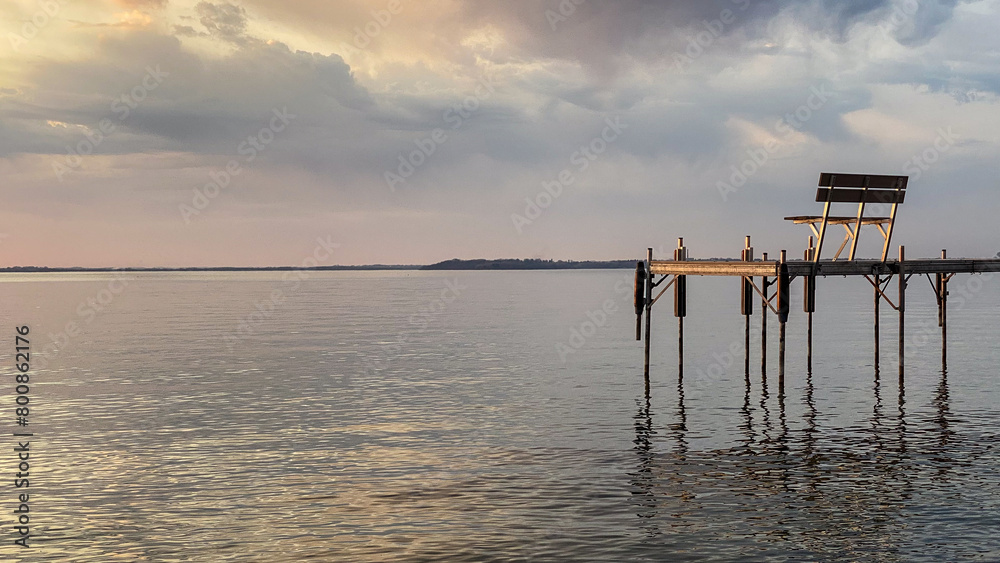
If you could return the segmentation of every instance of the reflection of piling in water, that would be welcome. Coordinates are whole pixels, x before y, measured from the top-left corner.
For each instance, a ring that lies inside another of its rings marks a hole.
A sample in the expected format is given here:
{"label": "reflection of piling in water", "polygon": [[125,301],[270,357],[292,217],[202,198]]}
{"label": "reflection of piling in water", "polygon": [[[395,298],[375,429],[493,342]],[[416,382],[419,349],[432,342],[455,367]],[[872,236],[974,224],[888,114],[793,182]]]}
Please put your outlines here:
{"label": "reflection of piling in water", "polygon": [[655,479],[653,472],[654,456],[652,438],[655,433],[653,429],[650,407],[650,395],[646,393],[644,402],[640,403],[640,407],[635,417],[635,429],[636,437],[633,443],[639,462],[637,469],[633,475],[632,484],[634,488],[632,494],[641,511],[638,515],[642,518],[651,518],[656,515],[656,503],[654,487]]}
{"label": "reflection of piling in water", "polygon": [[[890,551],[908,537],[906,513],[914,497],[927,492],[915,484],[944,475],[967,464],[989,445],[956,448],[949,420],[947,382],[943,376],[933,403],[937,416],[917,422],[922,427],[906,429],[913,416],[904,414],[901,403],[897,424],[885,424],[878,380],[874,388],[875,404],[869,428],[822,426],[814,394],[812,373],[807,373],[802,401],[805,405],[800,430],[788,419],[787,396],[763,390],[763,401],[752,401],[749,374],[745,374],[745,393],[739,426],[742,435],[731,448],[703,451],[687,445],[687,415],[681,385],[678,389],[677,409],[665,409],[655,425],[647,401],[636,416],[636,462],[627,473],[640,530],[647,536],[674,533],[697,534],[725,523],[719,509],[754,515],[742,521],[741,541],[748,539],[747,533],[771,547],[784,543],[802,559],[820,560],[838,555],[857,558],[875,548]],[[653,441],[656,426],[667,428],[666,440]],[[830,532],[851,529],[849,533]]]}

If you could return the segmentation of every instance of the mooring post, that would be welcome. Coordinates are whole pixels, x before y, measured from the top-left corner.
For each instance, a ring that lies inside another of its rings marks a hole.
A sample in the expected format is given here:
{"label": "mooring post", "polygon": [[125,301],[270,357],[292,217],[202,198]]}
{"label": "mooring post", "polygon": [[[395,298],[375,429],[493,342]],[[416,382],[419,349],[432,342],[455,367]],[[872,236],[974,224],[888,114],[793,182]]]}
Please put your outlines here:
{"label": "mooring post", "polygon": [[[763,276],[761,291],[763,293],[762,300],[761,347],[761,374],[766,376],[767,337],[767,321],[769,304],[766,297],[768,293],[769,283],[767,276]],[[768,259],[768,253],[764,252],[762,255],[762,261],[766,262]]]}
{"label": "mooring post", "polygon": [[779,391],[783,390],[784,385],[785,363],[786,335],[786,325],[790,308],[789,297],[789,287],[790,283],[787,262],[786,250],[781,250],[780,257],[777,298],[778,302],[779,338]]}
{"label": "mooring post", "polygon": [[[745,319],[745,372],[748,376],[750,372],[750,319],[753,309],[753,289],[749,278],[743,276],[742,281],[741,306],[741,312]],[[745,247],[742,253],[742,260],[750,263],[753,259],[753,249],[751,246],[751,237],[746,235]]]}
{"label": "mooring post", "polygon": [[[686,315],[686,276],[677,276],[675,283],[675,315],[678,319],[678,375],[679,379],[683,377],[684,356],[683,351],[683,322]],[[678,247],[675,253],[675,260],[680,261],[687,261],[687,250],[683,243],[684,238],[678,238]]]}
{"label": "mooring post", "polygon": [[650,320],[652,303],[652,279],[651,266],[653,255],[653,249],[648,247],[645,269],[645,293],[644,297],[645,315],[645,332],[644,355],[644,377],[648,385],[649,376],[650,356],[650,340],[651,324]]}
{"label": "mooring post", "polygon": [[905,271],[905,246],[900,245],[899,250],[898,272],[899,280],[898,312],[899,310],[898,353],[899,378],[901,385],[904,375],[904,368],[905,362],[904,358],[905,350],[905,294],[907,282]]}

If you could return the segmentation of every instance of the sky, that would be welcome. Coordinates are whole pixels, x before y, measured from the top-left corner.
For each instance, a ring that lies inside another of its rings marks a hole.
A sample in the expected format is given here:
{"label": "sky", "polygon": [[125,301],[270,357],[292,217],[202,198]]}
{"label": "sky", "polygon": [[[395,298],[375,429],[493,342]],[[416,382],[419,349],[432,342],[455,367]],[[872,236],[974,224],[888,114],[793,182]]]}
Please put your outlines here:
{"label": "sky", "polygon": [[[663,258],[683,236],[691,257],[737,257],[747,234],[757,250],[802,255],[810,229],[781,220],[784,216],[821,213],[814,192],[820,172],[910,175],[893,243],[907,244],[907,256],[994,256],[1000,249],[998,174],[1000,151],[1000,0],[737,0],[665,1],[631,0],[248,0],[231,3],[176,0],[4,0],[0,10],[0,266],[295,266],[318,254],[324,264],[421,264],[456,258],[626,259],[643,257],[648,246]],[[879,254],[880,234],[864,231],[859,256]]]}

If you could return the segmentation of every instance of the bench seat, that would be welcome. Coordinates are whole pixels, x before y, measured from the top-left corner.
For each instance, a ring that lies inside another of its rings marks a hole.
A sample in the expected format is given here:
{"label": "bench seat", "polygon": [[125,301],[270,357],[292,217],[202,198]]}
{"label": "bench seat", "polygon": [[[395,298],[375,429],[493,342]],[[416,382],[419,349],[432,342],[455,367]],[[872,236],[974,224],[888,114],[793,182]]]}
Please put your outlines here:
{"label": "bench seat", "polygon": [[[874,225],[884,238],[882,261],[886,260],[897,213],[897,207],[905,201],[908,176],[821,173],[817,186],[816,201],[824,204],[824,215],[785,216],[785,220],[800,224],[807,224],[817,238],[816,247],[812,246],[812,237],[807,255],[818,264],[829,225],[842,225],[845,231],[845,237],[832,260],[837,261],[848,244],[852,242],[848,256],[848,260],[855,261],[859,238],[864,225]],[[831,216],[831,205],[845,203],[859,204],[856,216]],[[892,205],[889,217],[865,217],[865,204]]]}
{"label": "bench seat", "polygon": [[[819,223],[823,221],[823,216],[797,216],[785,217],[784,220],[788,221],[792,221],[796,224],[800,224]],[[835,216],[828,217],[828,224],[855,224],[858,217]],[[887,223],[892,219],[889,217],[864,217],[861,224],[866,225]]]}

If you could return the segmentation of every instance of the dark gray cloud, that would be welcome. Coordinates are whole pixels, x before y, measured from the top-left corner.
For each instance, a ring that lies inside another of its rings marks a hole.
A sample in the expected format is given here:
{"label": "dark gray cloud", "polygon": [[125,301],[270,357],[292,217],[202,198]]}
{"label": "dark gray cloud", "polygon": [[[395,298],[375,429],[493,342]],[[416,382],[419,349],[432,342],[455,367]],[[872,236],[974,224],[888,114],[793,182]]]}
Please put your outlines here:
{"label": "dark gray cloud", "polygon": [[902,44],[911,46],[924,44],[938,34],[943,25],[950,20],[959,0],[927,0],[920,3],[915,11],[911,8],[917,2],[905,2],[902,7],[895,8],[890,15],[891,23],[902,20],[902,24],[897,26],[894,36]]}
{"label": "dark gray cloud", "polygon": [[[768,32],[768,24],[779,14],[788,15],[804,28],[842,42],[847,41],[849,30],[861,23],[880,26],[903,44],[911,45],[924,43],[934,37],[951,17],[959,0],[914,0],[901,6],[889,0],[707,0],[703,1],[607,0],[587,0],[577,5],[573,2],[522,0],[503,2],[481,2],[466,0],[461,21],[474,25],[498,25],[505,29],[523,55],[560,58],[578,61],[604,75],[612,75],[623,65],[631,61],[650,62],[669,59],[675,54],[683,51],[692,37],[714,26],[720,35],[715,48],[736,52],[743,50],[747,41],[763,36]],[[722,27],[716,26],[726,12],[729,17]]]}
{"label": "dark gray cloud", "polygon": [[[102,119],[111,119],[118,131],[99,146],[99,153],[123,153],[139,150],[193,150],[204,152],[230,151],[239,138],[258,129],[274,108],[290,107],[306,116],[311,126],[345,126],[360,119],[359,112],[374,105],[369,93],[355,82],[347,64],[337,55],[324,55],[292,50],[280,43],[251,42],[222,59],[203,59],[187,52],[177,39],[140,30],[110,37],[101,44],[101,53],[86,62],[50,62],[34,66],[31,73],[32,88],[0,100],[0,113],[17,133],[3,142],[7,154],[24,150],[61,154],[66,144],[83,135],[77,127],[41,127],[48,121],[62,122],[95,129]],[[144,89],[143,82],[150,69],[159,69],[166,77],[152,89]],[[123,115],[123,95],[133,107]],[[132,98],[138,87],[141,99]]]}

